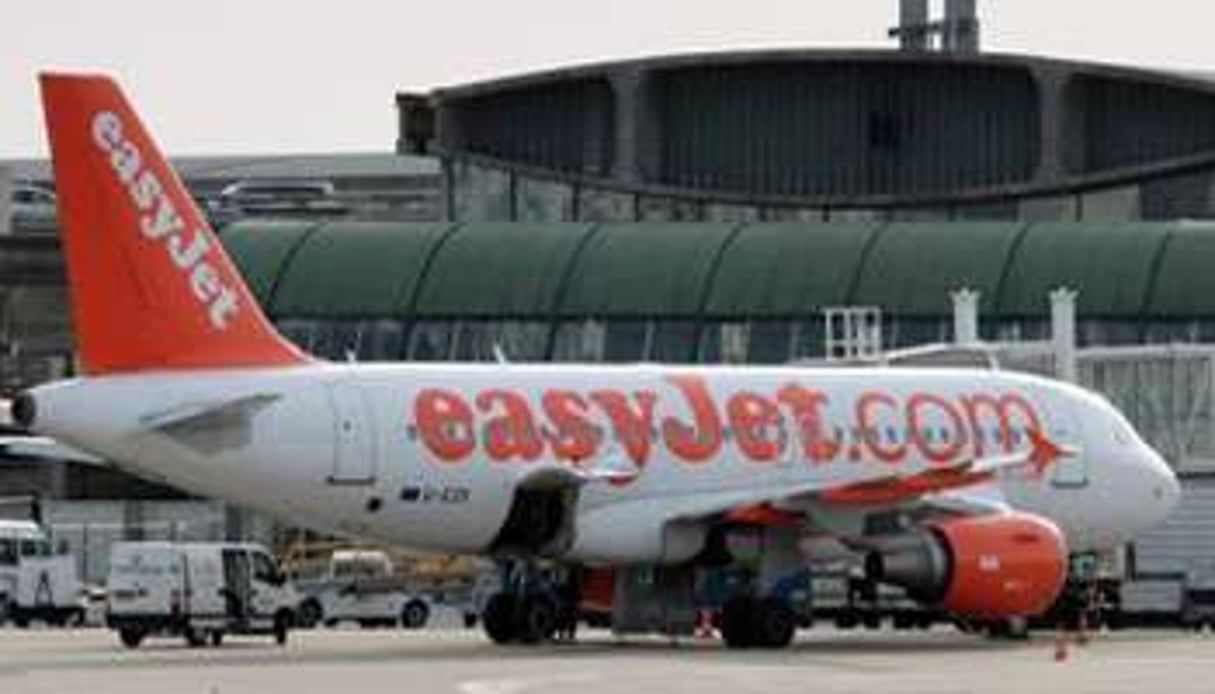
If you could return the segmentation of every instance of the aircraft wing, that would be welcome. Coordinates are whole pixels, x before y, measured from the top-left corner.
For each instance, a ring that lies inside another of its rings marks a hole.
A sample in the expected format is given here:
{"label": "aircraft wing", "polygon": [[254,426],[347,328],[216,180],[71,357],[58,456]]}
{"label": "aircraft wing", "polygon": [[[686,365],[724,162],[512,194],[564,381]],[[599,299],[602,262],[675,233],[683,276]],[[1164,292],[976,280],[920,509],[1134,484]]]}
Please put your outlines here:
{"label": "aircraft wing", "polygon": [[1077,454],[1075,449],[1054,443],[1038,432],[1030,431],[1030,446],[1021,451],[969,459],[949,465],[901,475],[895,474],[849,483],[825,486],[819,483],[768,489],[761,488],[692,496],[682,503],[674,501],[669,519],[673,521],[719,519],[725,522],[759,525],[796,525],[810,523],[834,525],[834,519],[846,518],[853,522],[858,517],[893,509],[908,509],[926,515],[983,515],[1006,512],[1009,507],[995,481],[998,473],[1024,468],[1036,475],[1043,475],[1058,459]]}
{"label": "aircraft wing", "polygon": [[1076,455],[1075,449],[1058,445],[1036,430],[1030,428],[1028,435],[1030,446],[1020,451],[965,460],[948,466],[930,468],[910,475],[895,474],[871,480],[866,480],[823,490],[818,496],[827,503],[844,504],[888,504],[918,498],[927,494],[971,487],[991,482],[1001,471],[1026,468],[1039,477],[1060,458]]}

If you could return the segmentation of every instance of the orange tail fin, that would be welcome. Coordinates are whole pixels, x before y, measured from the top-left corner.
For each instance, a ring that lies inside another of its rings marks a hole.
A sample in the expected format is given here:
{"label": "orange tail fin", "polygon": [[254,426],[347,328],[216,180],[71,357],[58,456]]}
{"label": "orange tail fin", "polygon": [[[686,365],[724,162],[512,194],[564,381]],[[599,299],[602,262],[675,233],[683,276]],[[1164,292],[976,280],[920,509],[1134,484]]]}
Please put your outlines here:
{"label": "orange tail fin", "polygon": [[66,257],[78,351],[84,373],[97,374],[160,369],[223,368],[286,365],[308,362],[309,358],[274,330],[189,194],[160,152],[117,85],[102,76],[43,74],[41,84],[59,203],[59,218]]}

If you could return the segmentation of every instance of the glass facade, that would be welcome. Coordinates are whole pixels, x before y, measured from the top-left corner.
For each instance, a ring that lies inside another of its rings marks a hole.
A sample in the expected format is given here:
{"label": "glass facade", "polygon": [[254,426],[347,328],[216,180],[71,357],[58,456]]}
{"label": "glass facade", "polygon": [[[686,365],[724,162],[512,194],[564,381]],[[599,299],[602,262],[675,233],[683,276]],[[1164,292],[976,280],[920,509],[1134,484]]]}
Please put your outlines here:
{"label": "glass facade", "polygon": [[453,160],[447,182],[450,189],[446,218],[456,221],[519,221],[542,222],[571,221],[717,221],[728,222],[781,221],[958,221],[977,220],[1000,221],[1119,222],[1189,218],[1209,218],[1215,214],[1215,198],[1206,191],[1215,189],[1215,171],[1166,175],[1136,184],[1092,189],[1082,193],[1004,197],[990,202],[969,202],[950,205],[892,207],[799,206],[786,203],[741,204],[716,201],[702,194],[656,195],[624,186],[552,176],[548,177],[514,171],[510,167]]}

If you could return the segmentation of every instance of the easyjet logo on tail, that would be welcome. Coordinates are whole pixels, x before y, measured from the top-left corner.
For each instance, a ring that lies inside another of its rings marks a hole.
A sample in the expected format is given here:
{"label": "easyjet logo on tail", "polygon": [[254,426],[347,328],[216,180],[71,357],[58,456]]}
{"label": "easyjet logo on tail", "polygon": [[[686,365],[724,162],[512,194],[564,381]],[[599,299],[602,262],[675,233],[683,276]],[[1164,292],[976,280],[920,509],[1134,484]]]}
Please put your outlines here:
{"label": "easyjet logo on tail", "polygon": [[155,171],[146,165],[139,147],[124,135],[123,121],[112,111],[101,111],[93,117],[91,126],[94,143],[108,156],[111,168],[126,189],[130,199],[139,212],[139,229],[146,239],[160,242],[200,305],[206,308],[209,321],[214,328],[224,331],[239,309],[237,292],[221,277],[214,264],[207,260],[213,249],[205,229],[189,228]]}

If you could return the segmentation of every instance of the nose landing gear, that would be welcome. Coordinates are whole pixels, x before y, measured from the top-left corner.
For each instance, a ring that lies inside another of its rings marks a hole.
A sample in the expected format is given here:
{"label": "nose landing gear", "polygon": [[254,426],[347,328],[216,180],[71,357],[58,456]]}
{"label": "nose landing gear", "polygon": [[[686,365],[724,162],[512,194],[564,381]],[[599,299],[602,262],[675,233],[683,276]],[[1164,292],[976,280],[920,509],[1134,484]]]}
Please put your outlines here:
{"label": "nose landing gear", "polygon": [[793,641],[798,621],[792,609],[784,600],[774,597],[758,598],[750,596],[738,596],[727,601],[722,610],[720,627],[724,642],[731,648],[749,648],[780,649],[789,646]]}

